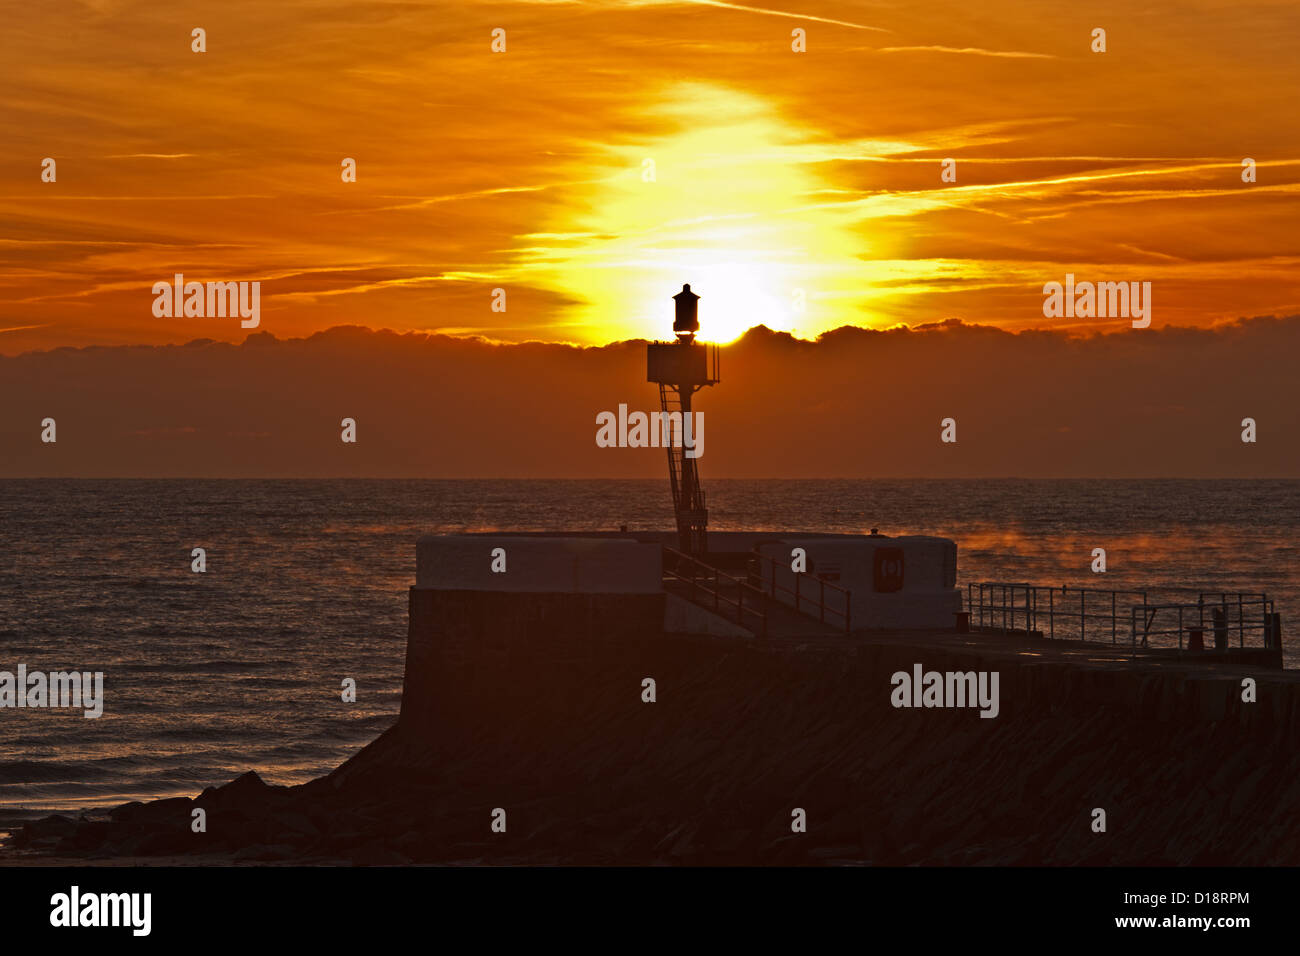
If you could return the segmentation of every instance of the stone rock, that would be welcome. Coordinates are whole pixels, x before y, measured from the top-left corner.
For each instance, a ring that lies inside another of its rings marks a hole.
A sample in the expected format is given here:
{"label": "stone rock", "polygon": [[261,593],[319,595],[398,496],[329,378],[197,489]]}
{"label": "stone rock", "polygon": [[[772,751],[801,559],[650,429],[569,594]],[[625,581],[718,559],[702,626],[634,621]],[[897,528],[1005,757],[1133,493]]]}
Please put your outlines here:
{"label": "stone rock", "polygon": [[191,822],[191,812],[194,802],[185,796],[143,803],[137,801],[119,806],[110,811],[110,818],[116,823],[153,826],[173,823],[188,828]]}

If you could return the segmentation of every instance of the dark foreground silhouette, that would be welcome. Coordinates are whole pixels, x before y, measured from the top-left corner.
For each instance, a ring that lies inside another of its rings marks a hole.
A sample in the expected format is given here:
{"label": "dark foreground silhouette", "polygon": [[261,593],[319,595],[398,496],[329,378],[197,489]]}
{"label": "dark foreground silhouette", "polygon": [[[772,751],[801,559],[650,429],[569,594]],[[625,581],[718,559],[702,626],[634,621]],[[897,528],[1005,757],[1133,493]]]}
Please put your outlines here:
{"label": "dark foreground silhouette", "polygon": [[[515,653],[508,665],[486,666],[491,650],[444,685],[436,707],[417,720],[407,717],[327,777],[293,788],[268,786],[253,772],[195,798],[123,805],[104,822],[53,817],[24,826],[11,841],[19,849],[87,859],[217,853],[217,860],[377,864],[433,863],[594,864],[1293,865],[1300,862],[1300,755],[1293,745],[1300,722],[1296,675],[1259,673],[1258,703],[1241,703],[1240,675],[1180,667],[1053,660],[1033,653],[841,640],[785,645],[661,636],[651,641],[610,639],[592,647]],[[975,710],[895,709],[890,704],[890,675],[917,662],[938,670],[996,669],[1001,673],[1001,710],[997,719],[981,719]],[[207,833],[190,832],[193,807],[207,810]],[[806,811],[807,833],[791,832],[793,809]],[[642,678],[656,679],[656,702],[642,700]],[[1106,810],[1106,832],[1093,832],[1094,807]],[[505,810],[505,833],[491,829],[495,808]]]}

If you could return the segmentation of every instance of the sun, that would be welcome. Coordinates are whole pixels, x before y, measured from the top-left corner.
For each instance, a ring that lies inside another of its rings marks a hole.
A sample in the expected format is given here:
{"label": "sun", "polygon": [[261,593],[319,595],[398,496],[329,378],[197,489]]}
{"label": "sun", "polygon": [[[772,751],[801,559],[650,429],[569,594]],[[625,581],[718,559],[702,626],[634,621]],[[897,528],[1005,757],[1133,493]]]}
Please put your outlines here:
{"label": "sun", "polygon": [[527,237],[529,258],[517,269],[524,280],[557,291],[573,302],[571,323],[586,340],[668,337],[672,318],[672,295],[688,282],[700,296],[701,339],[726,344],[757,324],[781,331],[819,330],[833,323],[830,315],[815,315],[816,302],[843,302],[849,291],[864,288],[864,244],[845,220],[822,207],[815,198],[826,189],[820,164],[801,151],[801,133],[763,100],[727,88],[689,84],[667,89],[646,124],[655,131],[643,144],[607,147],[614,167],[579,196],[557,208],[554,220]]}

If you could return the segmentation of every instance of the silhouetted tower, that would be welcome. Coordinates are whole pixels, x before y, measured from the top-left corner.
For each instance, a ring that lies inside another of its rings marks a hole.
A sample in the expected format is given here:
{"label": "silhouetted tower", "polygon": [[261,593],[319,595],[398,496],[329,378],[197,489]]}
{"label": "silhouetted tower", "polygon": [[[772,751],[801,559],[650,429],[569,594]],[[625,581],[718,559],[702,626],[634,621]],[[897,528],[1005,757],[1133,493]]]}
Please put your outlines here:
{"label": "silhouetted tower", "polygon": [[688,457],[683,439],[685,424],[692,412],[691,397],[699,388],[719,382],[719,347],[694,342],[699,326],[697,310],[699,298],[686,283],[675,297],[674,332],[678,341],[649,343],[647,350],[647,380],[659,384],[662,415],[651,427],[660,429],[661,441],[667,448],[670,481],[681,550],[689,554],[704,554],[707,550],[706,534],[707,510],[699,478],[698,458]]}

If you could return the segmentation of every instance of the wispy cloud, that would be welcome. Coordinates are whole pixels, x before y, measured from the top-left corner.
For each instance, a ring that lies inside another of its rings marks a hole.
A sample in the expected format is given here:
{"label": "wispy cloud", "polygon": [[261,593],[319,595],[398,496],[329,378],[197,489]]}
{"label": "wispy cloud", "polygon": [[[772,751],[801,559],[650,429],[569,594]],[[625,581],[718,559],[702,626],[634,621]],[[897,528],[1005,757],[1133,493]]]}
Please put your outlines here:
{"label": "wispy cloud", "polygon": [[768,8],[753,7],[741,4],[725,2],[721,0],[670,0],[670,2],[684,2],[692,4],[740,11],[765,15],[797,19],[830,24],[854,29],[885,33],[893,32],[888,29],[832,18],[797,12],[776,10]]}
{"label": "wispy cloud", "polygon": [[1040,53],[1019,51],[1003,51],[972,47],[953,47],[937,45],[927,45],[923,46],[902,46],[878,48],[875,52],[886,53],[907,53],[911,52],[930,53],[958,54],[1017,59],[1057,59],[1056,55]]}
{"label": "wispy cloud", "polygon": [[[1229,316],[1300,308],[1300,272],[1277,265],[1300,254],[1300,133],[1277,112],[1300,95],[1289,9],[1245,17],[1231,0],[1207,0],[1180,16],[1178,32],[1143,30],[1103,57],[1088,54],[1088,33],[1066,3],[1040,4],[1029,21],[1015,0],[989,0],[956,17],[895,0],[515,0],[457,5],[452,27],[412,0],[367,6],[328,0],[233,0],[208,56],[192,56],[168,16],[129,0],[99,0],[76,34],[47,29],[35,5],[15,15],[0,93],[0,181],[0,354],[56,345],[179,342],[193,335],[242,341],[238,322],[159,320],[150,313],[151,283],[179,272],[195,280],[262,280],[268,332],[304,336],[333,325],[437,326],[513,340],[557,334],[589,344],[657,333],[668,293],[689,279],[733,332],[758,321],[808,337],[845,323],[886,327],[952,318],[1018,329],[1043,322],[1035,286],[1084,264],[1137,280],[1158,268],[1157,321],[1207,325]],[[58,183],[40,182],[37,163],[58,152]],[[488,36],[497,25],[509,29],[509,52],[492,55]],[[510,314],[489,310],[492,288],[509,288]],[[807,29],[808,53],[790,49],[792,28]],[[1242,157],[1259,159],[1257,181],[1242,180]],[[340,180],[342,157],[357,159],[357,181]],[[1205,84],[1205,56],[1213,57],[1216,82]],[[942,158],[956,158],[955,175],[942,176]],[[1268,91],[1242,99],[1265,76]]]}

